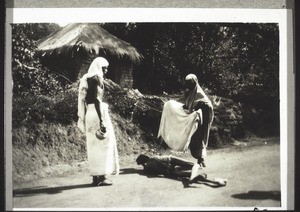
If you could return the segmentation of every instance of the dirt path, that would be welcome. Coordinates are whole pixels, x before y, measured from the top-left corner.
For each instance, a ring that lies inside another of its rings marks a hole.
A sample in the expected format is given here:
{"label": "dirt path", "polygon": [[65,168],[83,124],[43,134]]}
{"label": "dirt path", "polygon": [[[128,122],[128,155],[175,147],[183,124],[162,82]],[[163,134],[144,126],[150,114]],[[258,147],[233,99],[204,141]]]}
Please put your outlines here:
{"label": "dirt path", "polygon": [[14,186],[13,208],[53,208],[96,208],[122,210],[126,208],[137,209],[157,208],[180,209],[193,209],[209,207],[248,207],[252,208],[257,207],[261,208],[266,207],[280,207],[280,157],[279,144],[268,144],[263,145],[243,148],[239,147],[209,151],[207,161],[207,167],[202,171],[208,174],[208,178],[226,178],[228,182],[226,187],[213,188],[203,184],[193,184],[191,187],[185,188],[182,182],[177,180],[162,178],[150,178],[143,174],[140,167],[136,165],[132,158],[132,164],[128,163],[121,167],[121,174],[117,176],[113,176],[114,185],[106,187],[90,187],[91,177],[85,172],[58,178],[46,178]]}

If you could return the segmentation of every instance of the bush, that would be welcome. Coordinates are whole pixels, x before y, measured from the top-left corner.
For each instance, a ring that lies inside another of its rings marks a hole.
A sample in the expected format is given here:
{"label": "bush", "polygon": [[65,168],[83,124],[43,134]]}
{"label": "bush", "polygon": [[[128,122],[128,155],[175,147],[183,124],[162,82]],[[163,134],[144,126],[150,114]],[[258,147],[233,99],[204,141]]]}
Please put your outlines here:
{"label": "bush", "polygon": [[122,117],[126,119],[131,119],[132,117],[133,111],[135,107],[136,100],[127,96],[127,92],[123,90],[113,91],[107,91],[106,89],[106,92],[104,96],[104,100],[107,101],[113,111],[118,114]]}
{"label": "bush", "polygon": [[52,110],[54,114],[53,119],[49,121],[51,121],[61,123],[66,125],[71,123],[73,121],[77,121],[77,100],[78,96],[77,94],[77,90],[71,89],[69,89],[64,92],[59,93],[56,97]]}
{"label": "bush", "polygon": [[32,124],[36,124],[48,121],[50,122],[59,123],[66,125],[70,124],[73,121],[77,121],[77,92],[70,89],[60,93],[54,97],[46,95],[14,95],[12,106],[12,125],[14,129],[20,126],[25,125],[31,126]]}
{"label": "bush", "polygon": [[57,75],[51,72],[46,68],[42,66],[38,58],[37,59],[34,55],[37,49],[35,41],[31,38],[34,36],[29,24],[16,24],[12,26],[12,66],[13,88],[13,94],[24,95],[30,94],[39,95],[53,95],[60,91],[64,89],[65,81]]}

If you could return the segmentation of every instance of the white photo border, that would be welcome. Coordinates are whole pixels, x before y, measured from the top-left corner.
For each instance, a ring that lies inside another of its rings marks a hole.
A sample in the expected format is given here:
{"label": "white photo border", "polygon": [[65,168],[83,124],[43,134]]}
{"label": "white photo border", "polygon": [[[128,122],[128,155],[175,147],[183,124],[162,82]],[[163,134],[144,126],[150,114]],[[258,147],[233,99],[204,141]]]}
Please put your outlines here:
{"label": "white photo border", "polygon": [[[23,208],[13,208],[12,201],[12,164],[11,119],[12,97],[11,54],[11,23],[56,23],[63,25],[70,23],[95,23],[112,22],[116,23],[133,22],[185,22],[244,23],[278,23],[279,29],[279,59],[280,63],[279,67],[280,85],[280,162],[281,184],[281,207],[277,208],[267,208],[270,210],[288,210],[293,209],[294,199],[294,180],[295,134],[295,87],[294,66],[292,13],[291,9],[221,9],[209,8],[205,9],[201,8],[6,8],[5,45],[5,73],[4,77],[5,89],[4,91],[5,111],[4,121],[5,125],[4,133],[5,139],[5,172],[6,210],[28,210]],[[253,210],[253,207],[232,207],[221,208],[211,207],[209,208],[201,208],[201,210]],[[150,208],[150,210],[176,210],[176,208]],[[30,211],[36,210],[40,211],[45,209],[41,208],[35,209],[30,207]],[[124,210],[137,210],[133,208],[124,208]],[[199,210],[199,208],[189,208],[189,210]],[[105,208],[105,210],[116,210],[113,208]],[[79,209],[74,208],[70,208],[75,211]],[[59,210],[65,210],[60,207]]]}

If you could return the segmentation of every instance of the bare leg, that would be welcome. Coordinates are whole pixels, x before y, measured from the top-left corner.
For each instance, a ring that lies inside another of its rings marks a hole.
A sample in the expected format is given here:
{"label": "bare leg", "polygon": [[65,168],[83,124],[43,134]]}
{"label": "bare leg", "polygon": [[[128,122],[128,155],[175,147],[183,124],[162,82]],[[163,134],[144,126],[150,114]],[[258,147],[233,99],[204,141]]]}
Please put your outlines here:
{"label": "bare leg", "polygon": [[226,186],[227,182],[227,179],[216,178],[212,180],[211,179],[207,179],[207,178],[206,174],[202,175],[197,176],[191,180],[190,179],[190,184],[198,182],[204,182],[205,184],[213,187]]}
{"label": "bare leg", "polygon": [[183,170],[187,170],[192,168],[194,164],[193,162],[174,156],[171,156],[171,162],[170,160],[171,165],[177,166],[181,166],[179,167]]}
{"label": "bare leg", "polygon": [[172,172],[173,175],[177,177],[183,177],[188,178],[190,176],[190,172],[185,172],[176,170]]}

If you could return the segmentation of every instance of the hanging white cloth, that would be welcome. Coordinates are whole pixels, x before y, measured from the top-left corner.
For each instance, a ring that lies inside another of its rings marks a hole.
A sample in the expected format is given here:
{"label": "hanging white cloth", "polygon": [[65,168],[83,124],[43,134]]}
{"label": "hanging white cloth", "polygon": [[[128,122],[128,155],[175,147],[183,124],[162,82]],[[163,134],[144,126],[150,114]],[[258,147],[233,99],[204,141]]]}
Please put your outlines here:
{"label": "hanging white cloth", "polygon": [[170,148],[177,151],[187,151],[192,136],[198,128],[199,120],[201,124],[202,118],[202,113],[201,109],[190,113],[183,109],[183,104],[174,100],[169,100],[164,104],[158,135],[158,137],[162,137],[163,139]]}

